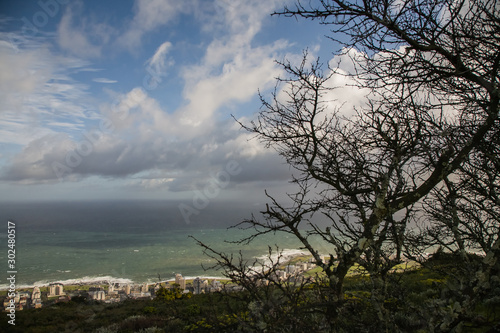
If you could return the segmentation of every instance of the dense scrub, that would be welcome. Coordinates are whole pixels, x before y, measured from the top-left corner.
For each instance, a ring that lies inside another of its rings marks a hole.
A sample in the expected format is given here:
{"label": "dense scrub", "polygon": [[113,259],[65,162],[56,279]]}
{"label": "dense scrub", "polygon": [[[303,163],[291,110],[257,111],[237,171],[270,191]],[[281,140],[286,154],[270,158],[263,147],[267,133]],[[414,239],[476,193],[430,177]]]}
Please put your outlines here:
{"label": "dense scrub", "polygon": [[[7,320],[2,320],[0,327],[1,332],[102,332],[284,332],[321,331],[323,320],[318,299],[327,288],[320,281],[309,285],[301,290],[296,303],[256,304],[254,296],[245,291],[225,294],[221,293],[204,294],[180,298],[159,298],[150,301],[131,300],[116,304],[91,303],[80,300],[57,304],[40,309],[16,312],[16,326],[8,325]],[[428,332],[437,314],[455,310],[457,294],[452,290],[464,265],[452,255],[441,255],[428,260],[426,264],[433,265],[431,269],[423,267],[393,273],[388,276],[383,303],[383,312],[379,308],[381,295],[373,295],[373,279],[366,275],[354,275],[347,278],[344,301],[339,310],[341,319],[334,332],[380,332],[385,330],[407,332]],[[471,317],[459,329],[464,332],[496,332],[500,327],[500,296],[491,295],[473,309]],[[277,287],[263,287],[260,292],[269,293],[269,288],[274,288],[275,301],[281,292]],[[381,313],[387,318],[379,318]]]}

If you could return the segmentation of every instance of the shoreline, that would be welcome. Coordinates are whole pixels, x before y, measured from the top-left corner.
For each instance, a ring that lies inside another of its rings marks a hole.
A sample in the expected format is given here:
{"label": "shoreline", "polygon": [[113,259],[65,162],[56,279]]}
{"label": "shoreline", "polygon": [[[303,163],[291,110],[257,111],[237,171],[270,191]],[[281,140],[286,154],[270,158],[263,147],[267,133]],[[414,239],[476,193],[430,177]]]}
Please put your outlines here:
{"label": "shoreline", "polygon": [[[65,290],[86,290],[92,287],[104,287],[109,286],[109,281],[105,280],[97,281],[90,283],[87,281],[82,281],[78,283],[64,283],[64,281],[58,281],[52,282],[45,284],[23,285],[15,288],[16,292],[27,291],[32,291],[35,287],[39,287],[43,290],[49,288],[49,285],[53,283],[59,283],[64,286]],[[192,282],[194,279],[199,278],[205,280],[209,280],[230,281],[230,279],[224,277],[204,276],[198,276],[194,277],[184,277],[186,282]],[[151,282],[145,283],[148,285],[153,285],[157,283],[170,283],[175,282],[175,278],[173,279],[164,280],[157,282]],[[143,283],[137,283],[133,281],[129,283],[117,282],[112,282],[125,285],[138,286],[145,284]],[[7,295],[9,288],[5,289],[0,289],[0,297]]]}
{"label": "shoreline", "polygon": [[[66,287],[75,286],[103,286],[111,284],[130,285],[141,285],[146,284],[151,285],[151,284],[171,282],[175,281],[175,278],[167,279],[163,279],[159,281],[137,282],[130,279],[120,278],[116,278],[106,276],[100,277],[85,279],[86,277],[79,279],[58,280],[38,282],[31,284],[16,285],[16,290],[32,289],[35,287],[45,288],[52,284],[61,284]],[[188,276],[184,277],[186,281],[190,281],[199,278],[206,280],[230,280],[221,276],[205,276],[201,275],[199,276]],[[0,285],[0,292],[9,290],[9,285]]]}
{"label": "shoreline", "polygon": [[[16,285],[16,290],[28,289],[32,289],[35,287],[47,287],[51,284],[55,283],[59,283],[65,286],[90,286],[116,284],[121,284],[140,285],[147,283],[148,285],[157,283],[159,282],[154,280],[144,281],[135,281],[129,278],[121,278],[108,275],[106,276],[84,276],[79,278],[46,280],[36,281],[30,284],[23,283],[25,284]],[[282,256],[281,260],[283,265],[284,265],[292,261],[296,258],[310,255],[306,251],[298,249],[285,249],[278,253],[274,253],[271,257],[274,262],[280,254]],[[221,276],[216,276],[212,275],[208,276],[202,274],[200,275],[194,275],[184,276],[184,280],[192,280],[199,278],[206,280],[229,280],[228,278]],[[254,259],[260,262],[264,266],[270,262],[267,254],[262,256],[254,257]],[[9,286],[3,283],[0,287],[0,292],[8,290]],[[174,277],[167,279],[162,279],[161,283],[176,281]]]}

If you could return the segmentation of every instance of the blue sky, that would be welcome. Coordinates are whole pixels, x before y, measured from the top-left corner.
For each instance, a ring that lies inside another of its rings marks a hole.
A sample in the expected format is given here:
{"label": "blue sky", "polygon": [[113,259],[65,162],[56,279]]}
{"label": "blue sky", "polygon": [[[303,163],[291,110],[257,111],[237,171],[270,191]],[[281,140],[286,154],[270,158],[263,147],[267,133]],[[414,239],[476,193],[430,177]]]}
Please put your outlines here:
{"label": "blue sky", "polygon": [[271,150],[267,150],[231,118],[231,114],[241,121],[250,121],[259,110],[258,90],[268,95],[281,71],[274,59],[298,60],[305,48],[328,64],[336,47],[327,37],[328,28],[317,23],[269,15],[284,6],[285,1],[191,0],[139,0],[79,1],[57,0],[25,1],[4,0],[0,6],[0,163],[0,200],[185,199],[204,191],[212,198],[242,199],[262,196],[265,188],[281,193],[287,188],[291,169]]}

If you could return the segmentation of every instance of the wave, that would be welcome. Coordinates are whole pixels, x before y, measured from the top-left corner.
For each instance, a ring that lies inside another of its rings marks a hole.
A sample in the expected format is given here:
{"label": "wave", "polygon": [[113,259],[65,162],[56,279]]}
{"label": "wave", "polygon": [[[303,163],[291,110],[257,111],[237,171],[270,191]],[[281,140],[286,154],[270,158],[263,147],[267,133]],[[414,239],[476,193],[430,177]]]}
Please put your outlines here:
{"label": "wave", "polygon": [[258,274],[271,268],[273,264],[277,264],[279,259],[279,264],[282,265],[289,262],[289,261],[298,256],[310,255],[309,251],[297,249],[283,249],[278,251],[274,251],[265,255],[254,257],[255,260],[254,265],[249,267],[249,271]]}
{"label": "wave", "polygon": [[[184,276],[182,277],[186,280],[193,280],[197,278],[201,279],[202,280],[227,280],[227,278],[226,277],[218,276]],[[160,282],[175,282],[175,278],[171,279],[170,279],[162,281]]]}
{"label": "wave", "polygon": [[[131,279],[123,278],[118,278],[110,276],[84,276],[86,277],[72,279],[60,280],[56,280],[50,281],[44,280],[38,281],[28,285],[16,285],[16,290],[22,289],[31,288],[35,286],[42,287],[46,287],[53,283],[59,283],[65,285],[94,285],[115,283],[124,284],[135,284]],[[9,289],[9,285],[5,284],[0,285],[0,290],[5,290]]]}
{"label": "wave", "polygon": [[271,264],[271,261],[276,262],[279,257],[280,263],[284,263],[289,261],[295,257],[300,256],[306,255],[310,255],[311,254],[307,251],[298,249],[282,249],[284,250],[280,250],[277,252],[275,251],[271,253],[271,256],[268,254],[261,256],[255,258],[258,260],[262,260],[264,264],[265,263],[267,264]]}
{"label": "wave", "polygon": [[[86,276],[81,278],[63,280],[45,281],[47,280],[38,281],[32,284],[26,285],[16,285],[16,290],[25,289],[30,289],[36,286],[41,287],[46,287],[54,283],[59,283],[63,285],[93,285],[116,284],[124,285],[126,284],[135,285],[139,285],[143,283],[152,284],[156,283],[156,281],[149,281],[140,283],[126,278],[116,278],[111,276],[107,276],[91,277]],[[193,280],[197,278],[204,280],[226,280],[227,278],[220,276],[203,276],[182,276],[186,280]],[[0,290],[9,290],[9,285],[5,284],[0,285]],[[170,283],[175,281],[175,278],[171,278],[173,279],[162,280],[161,283],[169,282]]]}
{"label": "wave", "polygon": [[[141,282],[126,278],[119,278],[111,276],[83,276],[85,277],[59,280],[42,280],[29,284],[16,285],[16,290],[32,288],[35,286],[42,287],[46,287],[53,283],[59,283],[65,285],[100,285],[113,283],[116,284],[139,284],[146,283],[150,284],[158,282],[150,279]],[[274,263],[280,258],[280,264],[283,264],[298,256],[306,255],[310,255],[309,251],[297,249],[283,249],[278,251],[273,251],[269,257],[269,253],[259,256],[253,257],[257,265],[250,268],[254,270],[262,270]],[[196,276],[184,276],[184,279],[189,280],[193,280],[198,277],[204,280],[215,280],[228,279],[222,276],[208,276],[198,275]],[[9,290],[9,284],[0,284],[0,290]],[[160,282],[170,282],[175,281],[175,277],[170,279],[163,280]],[[61,273],[67,273],[70,271],[58,271]]]}

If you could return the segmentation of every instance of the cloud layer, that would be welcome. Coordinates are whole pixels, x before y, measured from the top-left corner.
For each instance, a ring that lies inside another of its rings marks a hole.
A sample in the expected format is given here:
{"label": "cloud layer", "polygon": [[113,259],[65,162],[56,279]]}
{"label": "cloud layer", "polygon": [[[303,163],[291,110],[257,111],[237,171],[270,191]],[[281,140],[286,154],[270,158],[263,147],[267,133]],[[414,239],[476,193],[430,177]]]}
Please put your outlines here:
{"label": "cloud layer", "polygon": [[[125,26],[119,27],[83,15],[85,3],[76,3],[65,8],[54,37],[27,38],[19,34],[16,38],[23,41],[20,45],[12,43],[6,34],[0,34],[0,96],[3,102],[0,108],[0,139],[9,149],[1,154],[0,181],[12,184],[45,184],[78,183],[97,178],[113,182],[118,181],[123,190],[166,191],[177,193],[205,188],[230,163],[235,160],[243,171],[233,176],[229,187],[251,188],[252,184],[285,184],[292,172],[273,151],[265,149],[248,133],[242,131],[229,114],[233,113],[242,120],[250,120],[258,109],[257,90],[266,91],[274,87],[276,77],[283,73],[274,60],[286,54],[293,59],[301,56],[289,52],[292,43],[286,40],[259,41],[257,37],[273,9],[282,4],[274,1],[191,1],[137,0]],[[208,36],[201,45],[194,45],[203,53],[195,62],[175,58],[183,44],[165,36],[148,54],[139,59],[144,79],[125,86],[122,80],[97,72],[95,63],[117,58],[122,53],[136,57],[147,35],[180,21],[180,15],[189,17],[200,34]],[[176,82],[179,89],[174,109],[160,93],[164,81]],[[361,93],[345,88],[340,95],[331,96],[332,101],[341,95],[352,102],[362,99]],[[95,88],[81,78],[93,73],[89,81],[99,84],[108,98],[95,97]],[[340,79],[335,84],[342,85],[346,83]]]}

